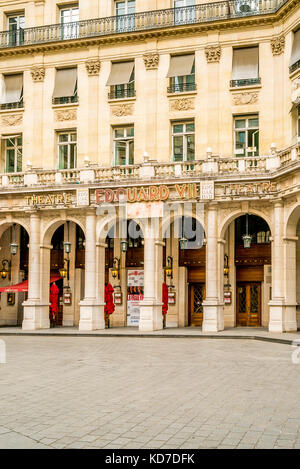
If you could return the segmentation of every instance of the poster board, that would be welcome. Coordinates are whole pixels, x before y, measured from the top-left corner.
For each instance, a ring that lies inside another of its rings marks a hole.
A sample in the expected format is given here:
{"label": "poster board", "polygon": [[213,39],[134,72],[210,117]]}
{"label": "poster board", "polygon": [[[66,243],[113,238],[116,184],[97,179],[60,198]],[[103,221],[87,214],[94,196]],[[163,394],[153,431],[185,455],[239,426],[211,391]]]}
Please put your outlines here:
{"label": "poster board", "polygon": [[140,301],[142,301],[144,297],[144,271],[135,269],[136,270],[128,270],[127,277],[127,326],[133,326],[137,327],[139,325],[140,311]]}

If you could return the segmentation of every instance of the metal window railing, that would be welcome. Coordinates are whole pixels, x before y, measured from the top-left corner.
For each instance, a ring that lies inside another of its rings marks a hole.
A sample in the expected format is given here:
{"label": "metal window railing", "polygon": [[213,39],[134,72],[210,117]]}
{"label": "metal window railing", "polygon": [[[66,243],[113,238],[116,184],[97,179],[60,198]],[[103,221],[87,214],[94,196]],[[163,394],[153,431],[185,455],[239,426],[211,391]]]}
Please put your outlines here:
{"label": "metal window railing", "polygon": [[[165,9],[118,16],[105,17],[96,19],[85,20],[64,24],[55,24],[22,29],[14,31],[13,36],[11,31],[5,31],[0,33],[0,49],[12,47],[19,47],[31,45],[64,41],[126,33],[143,31],[147,30],[164,28],[172,26],[179,26],[191,24],[197,24],[220,20],[227,20],[231,18],[249,17],[274,13],[290,0],[224,0],[219,2],[215,2],[186,7]],[[17,36],[20,40],[14,40]]]}
{"label": "metal window railing", "polygon": [[8,103],[4,103],[0,104],[0,109],[2,110],[6,110],[15,109],[24,108],[24,102],[25,101],[21,100],[17,102]]}
{"label": "metal window railing", "polygon": [[129,86],[125,86],[125,87],[121,89],[117,89],[117,88],[111,90],[108,94],[108,99],[119,99],[135,97],[136,95],[136,90]]}
{"label": "metal window railing", "polygon": [[167,88],[167,92],[171,94],[172,93],[179,93],[183,92],[194,91],[197,89],[197,85],[194,83],[184,83],[182,84],[174,84],[170,86]]}
{"label": "metal window railing", "polygon": [[73,95],[75,96],[65,97],[52,98],[52,103],[53,105],[66,104],[78,103],[78,97],[77,95]]}
{"label": "metal window railing", "polygon": [[254,85],[261,84],[261,78],[256,78],[252,79],[245,79],[231,80],[230,83],[230,87],[234,87],[249,86]]}

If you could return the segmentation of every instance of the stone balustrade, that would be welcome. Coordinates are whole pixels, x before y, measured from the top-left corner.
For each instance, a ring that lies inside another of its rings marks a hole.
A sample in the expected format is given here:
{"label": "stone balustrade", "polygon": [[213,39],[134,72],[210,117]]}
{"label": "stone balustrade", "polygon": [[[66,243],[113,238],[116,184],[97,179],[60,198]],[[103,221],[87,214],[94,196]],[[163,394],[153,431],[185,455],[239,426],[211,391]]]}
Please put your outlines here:
{"label": "stone balustrade", "polygon": [[96,164],[89,164],[84,167],[66,170],[46,170],[29,168],[28,171],[17,173],[8,173],[0,175],[0,184],[2,188],[26,187],[75,184],[101,183],[137,181],[161,180],[185,179],[199,177],[208,175],[216,178],[221,177],[236,179],[242,176],[249,177],[261,177],[267,174],[275,174],[290,167],[294,170],[300,163],[300,143],[283,151],[277,152],[274,148],[269,156],[264,156],[240,158],[241,157],[223,158],[215,156],[206,159],[187,162],[176,162],[160,163],[154,160],[148,160],[143,163],[135,165],[110,167],[102,167]]}

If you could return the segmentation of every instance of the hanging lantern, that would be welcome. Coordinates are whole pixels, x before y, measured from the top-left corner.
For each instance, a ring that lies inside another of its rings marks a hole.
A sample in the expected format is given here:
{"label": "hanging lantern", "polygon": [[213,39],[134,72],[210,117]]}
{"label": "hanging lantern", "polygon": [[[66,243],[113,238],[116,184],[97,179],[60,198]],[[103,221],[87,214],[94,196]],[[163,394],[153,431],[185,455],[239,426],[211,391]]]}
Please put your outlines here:
{"label": "hanging lantern", "polygon": [[63,268],[59,269],[60,276],[63,278],[67,278],[68,274],[68,268],[67,270],[64,266]]}
{"label": "hanging lantern", "polygon": [[181,250],[185,250],[187,248],[188,240],[184,237],[183,237],[179,240],[180,248]]}
{"label": "hanging lantern", "polygon": [[8,270],[7,270],[3,267],[0,272],[0,275],[2,279],[6,279],[8,274]]}
{"label": "hanging lantern", "polygon": [[123,252],[127,252],[128,248],[128,241],[126,240],[121,240],[120,244],[121,246],[121,251]]}
{"label": "hanging lantern", "polygon": [[16,243],[11,243],[10,246],[10,250],[12,255],[16,255],[18,251],[18,244]]}
{"label": "hanging lantern", "polygon": [[67,242],[64,242],[64,249],[66,254],[70,254],[71,252],[71,243],[69,241],[65,241]]}
{"label": "hanging lantern", "polygon": [[[2,262],[2,269],[0,271],[0,275],[2,279],[6,279],[8,275],[10,281],[11,273],[11,262],[5,259]],[[7,269],[6,267],[7,265]]]}
{"label": "hanging lantern", "polygon": [[250,215],[246,214],[246,234],[242,236],[243,241],[244,245],[244,249],[245,247],[247,249],[251,247],[252,236],[249,233],[249,216]]}

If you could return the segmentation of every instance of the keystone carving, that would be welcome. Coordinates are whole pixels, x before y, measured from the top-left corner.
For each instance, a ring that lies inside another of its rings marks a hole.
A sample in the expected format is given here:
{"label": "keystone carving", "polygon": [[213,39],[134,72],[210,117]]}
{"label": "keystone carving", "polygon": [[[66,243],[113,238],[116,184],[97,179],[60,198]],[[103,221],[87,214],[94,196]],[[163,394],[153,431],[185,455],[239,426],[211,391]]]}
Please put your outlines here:
{"label": "keystone carving", "polygon": [[133,113],[133,104],[120,104],[122,105],[112,106],[111,109],[112,115],[118,117],[126,116],[134,114]]}
{"label": "keystone carving", "polygon": [[159,54],[157,53],[147,53],[149,54],[144,54],[144,56],[143,57],[146,70],[150,70],[157,69],[159,64]]}
{"label": "keystone carving", "polygon": [[59,110],[55,112],[55,120],[59,122],[66,121],[72,121],[77,119],[77,112],[75,109],[72,109],[68,110]]}
{"label": "keystone carving", "polygon": [[239,105],[254,104],[258,102],[258,92],[248,93],[244,92],[246,93],[238,93],[233,95],[233,99],[234,105]]}
{"label": "keystone carving", "polygon": [[101,63],[99,59],[92,59],[85,62],[85,63],[88,75],[93,76],[99,75],[100,70],[101,66]]}
{"label": "keystone carving", "polygon": [[281,35],[271,40],[271,47],[273,55],[279,55],[283,53],[285,48],[285,36],[283,35]]}
{"label": "keystone carving", "polygon": [[182,99],[178,99],[170,101],[170,110],[173,111],[186,111],[195,109],[195,103],[193,98],[180,98]]}
{"label": "keystone carving", "polygon": [[33,81],[36,82],[43,82],[45,77],[45,68],[42,66],[36,66],[31,69],[31,73]]}
{"label": "keystone carving", "polygon": [[22,122],[23,117],[22,114],[10,114],[12,115],[3,116],[2,119],[2,125],[9,126],[15,126],[21,124]]}
{"label": "keystone carving", "polygon": [[221,47],[219,46],[207,46],[205,49],[205,53],[207,61],[207,63],[216,63],[220,62],[221,54]]}

